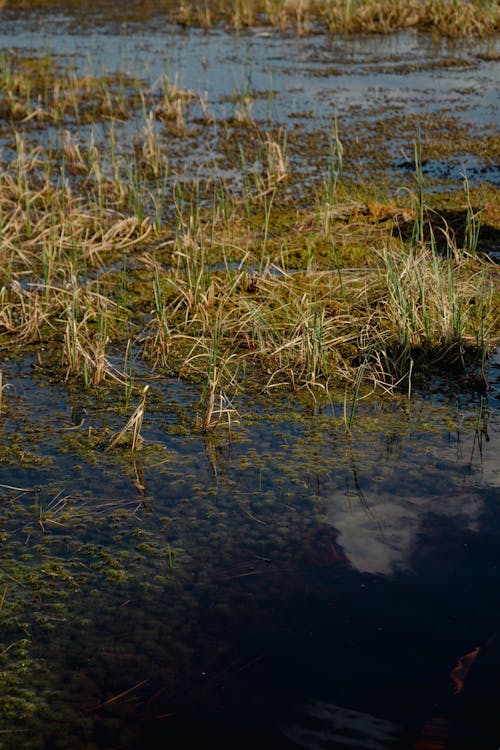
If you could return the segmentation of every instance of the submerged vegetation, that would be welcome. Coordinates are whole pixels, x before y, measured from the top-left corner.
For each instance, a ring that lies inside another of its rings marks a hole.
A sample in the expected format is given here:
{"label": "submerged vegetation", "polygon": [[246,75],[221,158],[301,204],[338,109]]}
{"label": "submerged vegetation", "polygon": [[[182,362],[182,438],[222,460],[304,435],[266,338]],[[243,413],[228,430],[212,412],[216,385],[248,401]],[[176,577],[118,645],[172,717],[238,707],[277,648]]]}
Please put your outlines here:
{"label": "submerged vegetation", "polygon": [[[201,590],[223,622],[229,605],[215,600],[219,584],[271,570],[295,571],[301,565],[303,537],[310,534],[314,560],[323,554],[316,519],[320,502],[319,477],[331,486],[332,447],[323,445],[325,436],[339,448],[353,492],[365,509],[352,436],[363,396],[378,435],[379,410],[388,412],[387,454],[396,431],[434,429],[426,415],[418,428],[409,411],[416,384],[437,373],[457,373],[480,397],[480,414],[467,428],[478,442],[486,435],[488,358],[500,339],[500,288],[497,258],[500,223],[497,186],[471,184],[464,169],[459,190],[447,180],[437,186],[423,172],[426,157],[451,157],[461,150],[488,159],[498,154],[498,135],[490,129],[481,139],[448,118],[443,123],[396,116],[360,137],[336,117],[327,129],[304,132],[254,120],[252,109],[258,91],[233,91],[226,116],[212,114],[210,103],[166,74],[154,84],[130,74],[84,73],[63,57],[34,57],[13,52],[0,55],[0,413],[4,438],[0,464],[28,477],[19,487],[2,483],[0,614],[5,627],[0,646],[0,690],[10,697],[0,703],[0,722],[49,723],[47,747],[79,746],[58,714],[57,669],[48,668],[44,649],[54,629],[73,657],[74,630],[92,633],[77,655],[85,666],[72,676],[69,701],[81,722],[82,747],[93,746],[93,715],[110,710],[110,737],[121,734],[114,719],[137,700],[157,719],[156,701],[173,701],[185,674],[177,672],[178,646],[197,617]],[[146,1],[119,10],[134,21],[161,5],[181,25],[229,23],[234,29],[263,24],[304,34],[327,26],[330,32],[385,31],[403,27],[434,29],[451,36],[498,31],[498,3],[475,1],[267,2],[150,3]],[[44,394],[45,415],[22,412],[22,399],[8,373],[16,359],[29,365],[31,379]],[[249,423],[266,446],[272,420],[298,425],[294,439],[261,456],[235,427]],[[395,176],[383,170],[395,160],[385,140],[403,129],[410,169]],[[51,402],[53,388],[65,393],[75,410],[70,427]],[[110,645],[118,607],[131,627],[115,650]],[[70,456],[71,488],[53,481],[60,457]],[[458,433],[466,417],[445,413],[436,429]],[[185,651],[188,677],[199,688],[199,654]],[[150,652],[137,655],[134,616]],[[189,387],[189,405],[174,400],[179,380]],[[129,682],[118,691],[106,670],[121,676],[124,663]],[[339,562],[329,535],[324,534],[325,560]],[[107,488],[110,466],[118,467],[123,484]],[[49,6],[52,0],[18,1],[15,8]],[[378,447],[370,447],[371,474],[379,472]],[[0,739],[0,747],[18,747],[16,731]],[[50,652],[63,674],[68,653]],[[214,562],[206,554],[213,523],[211,543],[222,556]],[[182,435],[175,449],[160,438]],[[261,416],[270,405],[271,415],[259,434]],[[164,639],[167,622],[182,630]],[[316,422],[296,412],[303,403]],[[142,437],[154,421],[155,440]],[[149,613],[163,601],[157,622]],[[89,662],[96,681],[85,680]],[[86,608],[95,601],[95,623]],[[205,639],[203,612],[198,638]],[[26,686],[44,684],[37,695]],[[101,0],[112,14],[117,4]],[[288,502],[298,486],[299,502]]]}

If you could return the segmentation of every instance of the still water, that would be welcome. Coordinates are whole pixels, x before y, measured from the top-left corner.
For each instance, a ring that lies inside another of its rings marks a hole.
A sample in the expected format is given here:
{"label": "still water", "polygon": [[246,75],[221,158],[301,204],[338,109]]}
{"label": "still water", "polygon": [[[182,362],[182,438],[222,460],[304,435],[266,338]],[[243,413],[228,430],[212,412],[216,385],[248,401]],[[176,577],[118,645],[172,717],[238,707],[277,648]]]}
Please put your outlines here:
{"label": "still water", "polygon": [[[183,30],[169,24],[167,17],[159,12],[126,13],[99,3],[102,13],[76,7],[65,8],[64,3],[48,14],[37,10],[0,9],[0,49],[25,54],[54,56],[83,74],[99,76],[117,70],[142,79],[144,91],[159,92],[166,81],[193,94],[186,113],[187,127],[185,137],[171,144],[171,157],[190,175],[207,176],[203,165],[209,161],[211,177],[216,163],[222,176],[227,158],[216,139],[216,124],[236,116],[244,100],[250,117],[262,127],[283,127],[300,142],[301,135],[313,134],[319,148],[326,136],[326,146],[333,120],[337,118],[346,139],[346,149],[368,148],[370,140],[377,146],[380,131],[392,136],[383,146],[391,152],[393,173],[400,178],[412,156],[419,121],[423,132],[435,119],[451,120],[471,134],[495,133],[499,120],[500,43],[497,37],[464,43],[435,39],[412,30],[390,35],[360,35],[347,38],[316,34],[302,38],[270,32],[268,28],[255,28],[241,34],[228,33],[220,28]],[[487,181],[497,185],[500,178],[497,160],[486,155],[479,157],[464,150],[444,160],[426,159],[424,174],[460,183],[465,172],[471,182]],[[288,157],[294,170],[302,173],[303,189],[325,174],[326,153],[318,161],[304,142],[304,148],[290,149]],[[195,131],[202,117],[214,119],[213,129],[205,128],[202,138],[189,138],[190,125]],[[357,161],[357,174],[363,174],[374,154],[365,154]]]}
{"label": "still water", "polygon": [[[207,440],[184,430],[194,394],[175,381],[157,384],[157,404],[146,417],[145,445],[134,462],[87,449],[90,427],[98,434],[109,419],[104,410],[87,410],[83,426],[64,387],[47,385],[24,363],[10,368],[6,377],[16,386],[16,418],[4,422],[2,482],[13,486],[38,488],[36,494],[4,489],[1,570],[8,597],[20,599],[14,617],[5,619],[7,646],[30,636],[30,674],[21,681],[37,708],[33,715],[3,723],[5,747],[19,747],[17,732],[23,731],[23,747],[179,747],[206,742],[222,747],[317,748],[496,748],[500,734],[498,718],[499,616],[499,422],[500,370],[498,358],[491,363],[491,390],[486,401],[440,389],[398,407],[380,402],[361,408],[352,436],[348,436],[333,413],[340,405],[310,408],[287,397],[277,406],[239,404],[248,417],[233,436]],[[12,454],[24,450],[26,468],[15,467],[4,447],[10,444]]]}
{"label": "still water", "polygon": [[[154,380],[143,429],[145,442],[137,457],[104,450],[120,421],[107,403],[83,403],[67,384],[48,383],[33,358],[1,362],[8,408],[2,423],[1,443],[0,656],[0,748],[174,748],[210,746],[222,748],[409,750],[496,750],[500,744],[499,698],[500,636],[500,362],[497,354],[489,362],[489,391],[481,396],[462,382],[435,381],[406,398],[360,403],[351,435],[344,429],[342,400],[322,404],[288,395],[239,399],[240,424],[233,432],[204,438],[191,427],[199,391],[174,380]],[[141,70],[153,88],[165,71],[201,96],[208,90],[210,106],[219,117],[229,116],[233,90],[254,92],[254,117],[283,124],[300,121],[304,128],[326,126],[336,114],[353,120],[394,107],[404,115],[447,110],[461,102],[459,118],[493,126],[498,115],[498,62],[484,63],[478,49],[455,49],[412,33],[381,39],[280,38],[253,31],[238,38],[218,30],[178,32],[159,17],[122,22],[89,19],[63,8],[54,15],[0,9],[0,48],[69,56],[82,68]],[[467,67],[440,69],[427,64],[444,56],[464,58]],[[409,57],[423,63],[412,75],[400,64]]]}

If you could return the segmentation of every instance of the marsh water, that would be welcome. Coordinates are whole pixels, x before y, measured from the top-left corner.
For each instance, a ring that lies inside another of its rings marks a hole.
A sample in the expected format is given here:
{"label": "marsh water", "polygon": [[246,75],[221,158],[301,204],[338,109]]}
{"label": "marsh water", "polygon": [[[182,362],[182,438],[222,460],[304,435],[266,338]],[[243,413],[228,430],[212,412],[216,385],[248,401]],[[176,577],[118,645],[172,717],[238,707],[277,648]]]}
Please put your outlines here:
{"label": "marsh water", "polygon": [[[0,479],[2,485],[0,573],[2,748],[151,748],[200,746],[283,749],[356,748],[377,750],[438,748],[497,749],[500,743],[499,697],[500,637],[500,359],[495,352],[487,362],[488,388],[478,388],[475,380],[446,373],[416,385],[411,394],[374,396],[358,404],[352,430],[345,429],[343,394],[325,399],[285,391],[238,396],[239,423],[233,430],[205,435],[191,428],[201,389],[175,379],[154,377],[143,427],[144,445],[136,454],[105,452],[103,439],[121,424],[109,401],[82,397],[69,383],[49,382],[34,351],[1,361],[7,411],[2,417]],[[407,170],[414,133],[395,125],[416,118],[455,117],[461,126],[497,133],[499,80],[498,39],[457,45],[412,32],[386,37],[282,36],[263,28],[241,33],[171,27],[161,14],[138,19],[81,13],[61,6],[56,13],[0,9],[0,49],[30,55],[56,55],[86,71],[138,73],[153,90],[165,73],[195,94],[187,116],[193,132],[172,143],[172,159],[185,180],[211,166],[225,170],[220,141],[209,128],[200,140],[194,129],[205,103],[220,122],[243,103],[257,121],[290,128],[298,142],[312,133],[320,144],[335,116],[360,139],[370,138],[371,126],[394,128],[388,171],[396,175]],[[499,171],[494,159],[465,153],[425,164],[429,177],[460,183],[464,169],[471,180],[498,185]],[[292,155],[303,192],[325,169],[320,150]],[[363,172],[371,155],[361,149],[357,169]]]}

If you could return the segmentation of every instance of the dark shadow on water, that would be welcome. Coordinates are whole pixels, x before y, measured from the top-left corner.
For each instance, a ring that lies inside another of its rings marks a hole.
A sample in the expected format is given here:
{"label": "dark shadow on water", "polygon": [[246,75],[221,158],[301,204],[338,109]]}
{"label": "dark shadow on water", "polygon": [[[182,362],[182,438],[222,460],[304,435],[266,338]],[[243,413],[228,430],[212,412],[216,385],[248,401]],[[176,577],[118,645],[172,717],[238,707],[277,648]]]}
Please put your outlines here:
{"label": "dark shadow on water", "polygon": [[[428,516],[410,572],[388,577],[360,574],[351,567],[336,544],[336,532],[328,527],[306,539],[294,565],[283,570],[268,560],[255,575],[239,574],[188,581],[175,595],[186,599],[183,621],[172,621],[167,590],[163,602],[142,593],[121,609],[115,623],[98,611],[85,636],[85,647],[74,671],[84,673],[102,697],[100,708],[95,699],[80,693],[81,713],[93,724],[91,740],[101,748],[173,747],[264,748],[276,750],[356,747],[376,750],[440,748],[451,750],[497,750],[500,733],[498,712],[500,660],[498,576],[496,572],[498,525],[493,506],[498,499],[492,491],[487,499],[491,530],[480,539],[457,522]],[[477,657],[467,670],[460,670],[461,660],[476,649]],[[459,693],[451,673],[463,678]],[[234,570],[242,569],[235,555]]]}

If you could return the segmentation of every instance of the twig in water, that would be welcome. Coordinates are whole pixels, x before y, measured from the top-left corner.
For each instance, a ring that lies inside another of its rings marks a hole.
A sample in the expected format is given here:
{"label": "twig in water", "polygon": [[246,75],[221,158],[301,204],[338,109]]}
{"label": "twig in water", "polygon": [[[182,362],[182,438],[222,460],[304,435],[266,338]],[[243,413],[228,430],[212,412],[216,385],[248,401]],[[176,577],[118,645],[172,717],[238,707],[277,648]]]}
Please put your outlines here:
{"label": "twig in water", "polygon": [[130,688],[117,694],[103,702],[97,705],[93,710],[97,710],[105,706],[109,705],[118,701],[145,684],[149,682],[149,679],[144,679]]}
{"label": "twig in water", "polygon": [[132,432],[132,441],[131,448],[134,452],[143,441],[143,439],[140,433],[143,421],[147,392],[150,385],[146,385],[143,390],[142,398],[129,420],[123,428],[111,441],[105,450],[106,453],[118,444],[126,433],[130,431]]}

